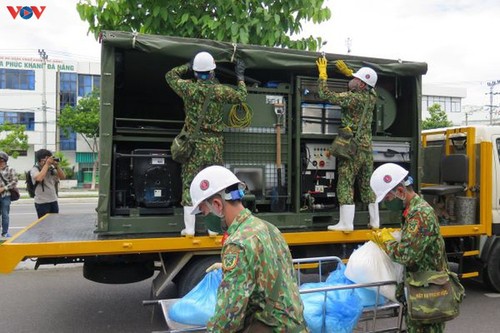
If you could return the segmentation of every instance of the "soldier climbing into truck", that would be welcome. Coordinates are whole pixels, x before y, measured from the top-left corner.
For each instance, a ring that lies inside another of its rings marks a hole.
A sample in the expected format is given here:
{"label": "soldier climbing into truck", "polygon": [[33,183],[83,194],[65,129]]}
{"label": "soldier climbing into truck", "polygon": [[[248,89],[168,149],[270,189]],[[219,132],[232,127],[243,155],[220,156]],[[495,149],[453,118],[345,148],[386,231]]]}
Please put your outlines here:
{"label": "soldier climbing into truck", "polygon": [[[184,100],[185,122],[183,129],[187,134],[192,146],[192,150],[187,159],[182,165],[182,204],[184,208],[184,223],[185,227],[180,234],[187,236],[195,236],[195,216],[191,215],[192,203],[189,192],[189,187],[195,175],[204,167],[215,164],[223,165],[223,131],[225,126],[222,120],[223,104],[228,103],[241,103],[246,100],[247,92],[244,80],[244,73],[245,67],[242,60],[237,60],[235,69],[237,82],[237,89],[217,83],[215,76],[216,62],[210,53],[204,51],[196,54],[192,62],[174,68],[167,73],[165,77],[170,87]],[[184,74],[188,74],[192,69],[196,81],[181,78]],[[217,233],[208,229],[209,234],[217,235]]]}
{"label": "soldier climbing into truck", "polygon": [[[329,90],[326,82],[328,78],[327,73],[327,61],[324,56],[317,60],[319,75],[319,96],[332,103],[340,105],[342,109],[341,127],[339,133],[331,148],[325,151],[326,156],[335,155],[338,159],[338,173],[337,194],[340,212],[339,222],[335,225],[329,225],[327,230],[352,231],[355,212],[354,192],[353,188],[356,180],[359,186],[361,201],[368,205],[369,215],[369,227],[379,229],[379,208],[369,184],[370,178],[373,172],[372,133],[371,125],[377,100],[377,94],[374,89],[377,82],[377,73],[369,67],[362,67],[355,73],[340,60],[336,62],[336,66],[345,76],[353,78],[348,82],[349,92],[336,93]],[[334,149],[341,139],[346,139],[340,155],[338,149]]]}

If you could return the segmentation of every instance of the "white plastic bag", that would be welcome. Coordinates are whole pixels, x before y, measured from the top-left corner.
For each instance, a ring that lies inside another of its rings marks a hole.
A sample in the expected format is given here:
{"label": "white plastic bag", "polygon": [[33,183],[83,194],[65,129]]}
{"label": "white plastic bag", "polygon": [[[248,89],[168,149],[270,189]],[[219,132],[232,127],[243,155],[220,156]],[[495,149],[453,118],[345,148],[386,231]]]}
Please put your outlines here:
{"label": "white plastic bag", "polygon": [[[371,241],[364,244],[352,253],[347,264],[345,272],[346,277],[356,283],[360,284],[387,281],[396,281],[401,282],[403,275],[403,266],[392,261],[389,257],[378,245]],[[385,285],[380,288],[380,293],[385,297],[396,302],[396,285]],[[371,287],[372,290],[376,291],[378,287]]]}

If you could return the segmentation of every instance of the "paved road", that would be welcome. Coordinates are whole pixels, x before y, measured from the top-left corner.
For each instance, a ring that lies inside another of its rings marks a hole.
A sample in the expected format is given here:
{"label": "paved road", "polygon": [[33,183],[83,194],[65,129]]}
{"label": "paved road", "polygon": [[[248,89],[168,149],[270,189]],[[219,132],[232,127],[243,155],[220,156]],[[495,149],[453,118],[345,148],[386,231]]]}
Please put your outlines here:
{"label": "paved road", "polygon": [[162,329],[160,325],[151,324],[151,307],[142,307],[142,300],[149,299],[150,280],[128,285],[107,285],[94,283],[83,278],[81,268],[73,267],[70,268],[42,269],[38,271],[28,270],[19,270],[10,275],[0,276],[1,293],[0,298],[0,332],[7,333],[70,333],[107,332],[126,333],[149,332]]}
{"label": "paved road", "polygon": [[[126,285],[109,285],[99,284],[83,279],[80,265],[70,265],[68,269],[61,265],[54,268],[42,268],[38,271],[32,271],[32,265],[21,264],[15,272],[9,275],[0,275],[0,333],[11,333],[38,332],[45,333],[114,332],[118,333],[147,332],[164,329],[160,321],[151,324],[151,307],[142,307],[142,301],[149,298],[151,279],[138,283]],[[460,316],[447,324],[446,333],[495,333],[500,331],[500,294],[492,293],[474,281],[465,282],[467,296],[462,306]],[[13,226],[20,227],[32,222],[35,217],[34,208],[31,202],[13,204],[12,211]],[[61,210],[67,213],[92,211],[95,207],[95,200],[83,201],[78,198],[61,202]]]}
{"label": "paved road", "polygon": [[[128,285],[102,285],[83,279],[80,267],[44,269],[38,271],[26,270],[18,270],[12,274],[0,276],[1,293],[0,298],[0,332],[5,333],[39,332],[44,333],[78,333],[97,332],[130,333],[158,331],[164,329],[160,321],[151,323],[151,308],[142,306],[141,301],[149,298],[150,280]],[[463,304],[461,314],[458,318],[448,323],[446,332],[461,333],[495,333],[499,331],[500,321],[498,314],[500,306],[500,294],[489,294],[482,286],[472,282],[466,282],[467,296]]]}

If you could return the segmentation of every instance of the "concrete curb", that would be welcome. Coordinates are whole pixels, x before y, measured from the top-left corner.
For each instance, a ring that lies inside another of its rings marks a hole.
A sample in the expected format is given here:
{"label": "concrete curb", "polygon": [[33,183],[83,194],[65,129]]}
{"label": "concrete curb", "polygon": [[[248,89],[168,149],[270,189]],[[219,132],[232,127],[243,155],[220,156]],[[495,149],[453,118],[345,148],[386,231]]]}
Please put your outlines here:
{"label": "concrete curb", "polygon": [[[63,191],[59,193],[58,201],[63,201],[75,199],[79,199],[87,201],[96,201],[98,197],[98,191]],[[25,204],[29,203],[33,204],[34,199],[22,194],[20,199],[18,201],[12,202],[13,205],[18,204]]]}

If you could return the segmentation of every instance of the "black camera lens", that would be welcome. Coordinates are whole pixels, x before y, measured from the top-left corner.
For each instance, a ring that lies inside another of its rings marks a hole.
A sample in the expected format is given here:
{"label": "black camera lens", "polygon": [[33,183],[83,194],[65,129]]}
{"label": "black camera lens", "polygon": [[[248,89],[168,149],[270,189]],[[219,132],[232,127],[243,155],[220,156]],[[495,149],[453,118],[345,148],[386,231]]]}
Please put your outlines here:
{"label": "black camera lens", "polygon": [[55,157],[54,156],[53,161],[58,162],[60,162],[60,158]]}

